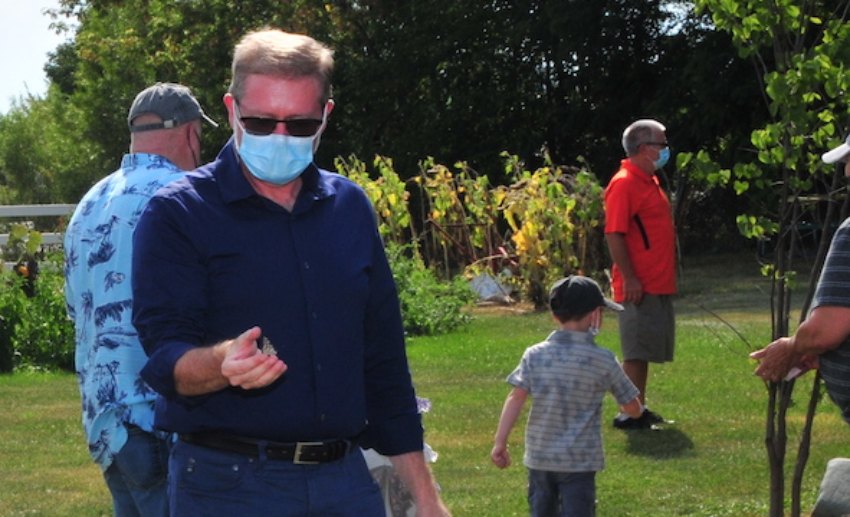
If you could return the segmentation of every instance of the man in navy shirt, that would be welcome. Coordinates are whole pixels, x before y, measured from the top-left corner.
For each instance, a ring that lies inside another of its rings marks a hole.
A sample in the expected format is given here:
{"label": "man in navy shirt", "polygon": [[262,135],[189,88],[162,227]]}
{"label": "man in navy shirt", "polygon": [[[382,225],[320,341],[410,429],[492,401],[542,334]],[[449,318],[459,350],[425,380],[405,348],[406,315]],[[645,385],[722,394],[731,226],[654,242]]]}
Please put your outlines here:
{"label": "man in navy shirt", "polygon": [[169,489],[173,515],[383,515],[383,500],[356,446],[371,447],[389,457],[415,497],[419,515],[448,515],[423,456],[423,433],[407,362],[397,293],[377,229],[373,208],[361,189],[349,180],[315,167],[312,157],[334,105],[329,95],[333,52],[310,37],[265,29],[245,36],[234,49],[232,84],[223,98],[234,134],[213,162],[158,192],[141,218],[134,240],[134,321],[149,359],[141,375],[159,393],[156,426],[179,434],[171,454]]}

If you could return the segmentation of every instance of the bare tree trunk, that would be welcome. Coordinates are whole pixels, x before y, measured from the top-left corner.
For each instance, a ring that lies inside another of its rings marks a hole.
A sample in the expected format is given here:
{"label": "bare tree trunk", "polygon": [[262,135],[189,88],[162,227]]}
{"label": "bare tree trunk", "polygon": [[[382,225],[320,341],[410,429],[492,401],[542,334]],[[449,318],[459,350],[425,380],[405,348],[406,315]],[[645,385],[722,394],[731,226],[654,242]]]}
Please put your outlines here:
{"label": "bare tree trunk", "polygon": [[812,390],[807,411],[805,424],[801,434],[801,438],[792,481],[792,517],[798,517],[801,515],[801,495],[802,479],[809,456],[811,440],[811,435],[816,409],[820,399],[820,374],[818,370],[814,377]]}
{"label": "bare tree trunk", "polygon": [[784,509],[784,446],[779,446],[777,411],[777,404],[779,389],[779,383],[769,382],[769,393],[765,442],[768,455],[770,471],[770,504],[769,517],[783,517]]}
{"label": "bare tree trunk", "polygon": [[[792,516],[796,517],[801,514],[802,479],[809,456],[811,441],[811,434],[816,408],[820,399],[820,372],[816,371],[804,426],[802,432],[792,482]],[[806,319],[816,287],[832,238],[831,228],[838,211],[835,203],[828,203],[827,210],[822,224],[822,228],[815,260],[810,273],[809,289],[801,311],[800,322]],[[835,191],[843,181],[843,174],[834,174],[832,180],[831,191]]]}

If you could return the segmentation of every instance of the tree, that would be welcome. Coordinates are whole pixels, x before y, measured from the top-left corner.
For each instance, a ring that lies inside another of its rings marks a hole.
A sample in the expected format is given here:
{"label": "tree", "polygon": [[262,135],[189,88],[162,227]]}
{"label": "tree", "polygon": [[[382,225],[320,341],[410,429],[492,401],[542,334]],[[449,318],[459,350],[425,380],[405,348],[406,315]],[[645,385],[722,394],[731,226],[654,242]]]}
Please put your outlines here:
{"label": "tree", "polygon": [[[763,96],[746,60],[736,57],[733,44],[712,26],[706,15],[693,13],[686,2],[671,0],[632,1],[492,0],[464,4],[447,0],[416,2],[332,0],[175,2],[171,0],[62,0],[55,14],[55,27],[72,26],[62,19],[74,20],[75,38],[55,50],[46,69],[53,84],[51,104],[68,106],[73,113],[74,159],[59,165],[60,200],[76,200],[95,180],[115,168],[128,143],[125,114],[134,94],[155,81],[177,81],[191,86],[204,107],[223,126],[204,132],[203,160],[210,160],[230,135],[221,99],[228,86],[232,45],[248,30],[268,25],[313,35],[336,50],[335,112],[316,159],[320,165],[331,167],[336,157],[356,155],[368,161],[375,155],[390,156],[404,180],[418,175],[420,161],[430,157],[442,163],[464,162],[497,185],[505,182],[501,152],[521,157],[533,169],[544,165],[547,155],[555,163],[586,168],[606,183],[622,156],[620,134],[633,119],[649,116],[665,122],[676,152],[703,149],[719,160],[734,161],[748,150],[737,144],[765,122],[768,112],[748,109]],[[693,241],[704,250],[706,233],[726,243],[737,204],[730,186],[710,191],[699,178],[675,173],[667,185],[676,192],[677,223],[683,230],[685,251]],[[22,177],[30,171],[17,166],[2,173]],[[60,118],[54,133],[68,132],[67,120]],[[701,216],[688,217],[694,208]]]}
{"label": "tree", "polygon": [[[737,192],[752,195],[765,205],[758,213],[738,216],[743,233],[755,237],[772,236],[775,241],[774,261],[769,267],[773,284],[772,297],[773,339],[788,334],[794,253],[798,249],[799,229],[803,222],[813,222],[823,229],[804,311],[808,306],[830,237],[830,229],[838,214],[839,190],[835,171],[820,162],[819,154],[836,143],[837,138],[846,132],[848,105],[844,98],[850,82],[845,70],[850,61],[850,28],[845,24],[850,2],[822,0],[799,2],[788,0],[752,0],[737,2],[717,0],[696,0],[697,8],[711,12],[713,23],[730,34],[741,55],[751,60],[764,86],[765,106],[771,119],[763,128],[752,131],[753,160],[735,162],[730,174],[717,177],[733,181]],[[773,516],[783,515],[785,486],[784,468],[787,440],[786,414],[794,387],[794,380],[769,383],[766,443],[771,472],[770,509]],[[816,378],[807,416],[807,423],[801,435],[792,487],[792,515],[800,515],[800,483],[809,445],[811,424],[819,394],[819,382]],[[826,203],[806,203],[816,193]],[[847,214],[847,198],[845,192],[842,213]],[[710,162],[706,155],[696,161]]]}

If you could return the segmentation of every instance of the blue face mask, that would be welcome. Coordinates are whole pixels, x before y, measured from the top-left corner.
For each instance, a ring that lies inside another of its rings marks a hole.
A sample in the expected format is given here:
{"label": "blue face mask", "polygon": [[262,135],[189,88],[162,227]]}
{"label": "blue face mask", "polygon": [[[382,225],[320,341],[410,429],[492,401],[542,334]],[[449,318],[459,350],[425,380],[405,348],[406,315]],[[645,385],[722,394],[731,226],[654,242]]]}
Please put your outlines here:
{"label": "blue face mask", "polygon": [[242,130],[241,143],[238,147],[239,156],[253,176],[262,181],[278,185],[284,185],[296,180],[313,161],[314,143],[321,131],[311,137],[297,137],[282,134],[254,135],[247,132],[239,119],[238,107],[234,105],[237,123]]}
{"label": "blue face mask", "polygon": [[656,170],[660,169],[666,165],[670,157],[670,151],[669,147],[664,147],[659,151],[659,155],[658,159],[653,162],[654,166]]}

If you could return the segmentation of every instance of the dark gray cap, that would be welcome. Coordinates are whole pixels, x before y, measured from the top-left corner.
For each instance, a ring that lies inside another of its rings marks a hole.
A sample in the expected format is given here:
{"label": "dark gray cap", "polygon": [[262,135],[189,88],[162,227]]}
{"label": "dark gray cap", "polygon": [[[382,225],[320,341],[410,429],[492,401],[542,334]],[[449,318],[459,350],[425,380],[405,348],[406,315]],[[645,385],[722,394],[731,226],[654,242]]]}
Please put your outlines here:
{"label": "dark gray cap", "polygon": [[570,318],[583,316],[601,306],[617,311],[623,311],[623,306],[604,297],[600,287],[594,280],[580,275],[571,275],[555,282],[549,291],[549,303],[552,313],[561,318]]}
{"label": "dark gray cap", "polygon": [[[137,95],[128,113],[128,125],[131,132],[135,132],[173,128],[198,119],[203,119],[214,127],[219,126],[203,112],[198,101],[186,86],[173,83],[157,83],[142,91]],[[144,114],[153,114],[158,116],[162,122],[132,126],[133,119]]]}

